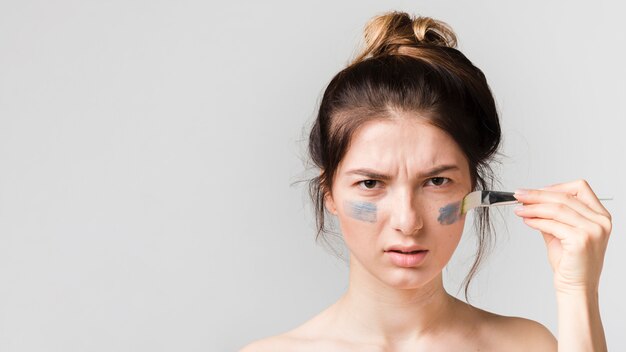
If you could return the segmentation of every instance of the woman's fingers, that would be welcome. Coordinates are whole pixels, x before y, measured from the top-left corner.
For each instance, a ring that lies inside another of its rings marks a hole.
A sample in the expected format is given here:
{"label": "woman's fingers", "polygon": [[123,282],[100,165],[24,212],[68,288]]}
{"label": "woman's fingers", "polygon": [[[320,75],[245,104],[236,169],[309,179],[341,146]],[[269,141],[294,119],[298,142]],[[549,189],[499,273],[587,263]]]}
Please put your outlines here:
{"label": "woman's fingers", "polygon": [[547,246],[555,237],[562,244],[570,250],[577,252],[584,252],[590,249],[590,247],[594,247],[595,249],[604,248],[608,239],[608,235],[602,227],[595,223],[587,221],[575,225],[559,220],[559,217],[552,218],[548,217],[525,217],[527,214],[517,214],[523,217],[524,222],[531,227],[542,232]]}
{"label": "woman's fingers", "polygon": [[[553,220],[575,228],[580,229],[593,236],[601,236],[604,230],[596,223],[576,211],[566,204],[560,203],[540,203],[538,204],[531,204],[515,209],[516,214],[525,218],[539,218]],[[561,239],[566,235],[557,233],[549,232],[553,235],[560,239]]]}
{"label": "woman's fingers", "polygon": [[[526,206],[533,204],[556,204],[556,207],[552,206],[548,211],[558,212],[560,208],[567,213],[567,207],[593,223],[600,225],[607,234],[611,232],[611,220],[607,213],[598,213],[576,196],[570,193],[550,190],[523,190],[523,192],[515,192],[515,197]],[[572,215],[571,211],[569,214]]]}
{"label": "woman's fingers", "polygon": [[579,199],[596,212],[610,218],[610,214],[599,200],[589,184],[585,180],[581,179],[576,181],[554,184],[550,186],[542,188],[540,189],[543,190],[561,192],[569,194]]}
{"label": "woman's fingers", "polygon": [[[560,240],[564,240],[573,237],[577,237],[581,233],[577,233],[577,229],[570,226],[554,220],[549,219],[535,218],[524,218],[523,221],[532,228],[542,232],[543,234],[547,234],[551,235]],[[546,244],[548,244],[549,236],[548,238],[544,237],[544,240],[546,240]]]}

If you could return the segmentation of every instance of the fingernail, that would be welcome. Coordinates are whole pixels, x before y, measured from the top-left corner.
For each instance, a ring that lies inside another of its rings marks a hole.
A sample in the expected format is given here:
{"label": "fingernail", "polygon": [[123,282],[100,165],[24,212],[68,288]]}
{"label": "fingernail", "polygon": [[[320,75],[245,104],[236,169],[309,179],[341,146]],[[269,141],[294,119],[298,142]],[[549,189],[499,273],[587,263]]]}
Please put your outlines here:
{"label": "fingernail", "polygon": [[523,211],[525,209],[523,205],[519,205],[514,208],[514,212],[517,212],[515,213]]}
{"label": "fingernail", "polygon": [[528,190],[526,189],[517,189],[514,193],[515,196],[520,195],[524,195],[528,194]]}

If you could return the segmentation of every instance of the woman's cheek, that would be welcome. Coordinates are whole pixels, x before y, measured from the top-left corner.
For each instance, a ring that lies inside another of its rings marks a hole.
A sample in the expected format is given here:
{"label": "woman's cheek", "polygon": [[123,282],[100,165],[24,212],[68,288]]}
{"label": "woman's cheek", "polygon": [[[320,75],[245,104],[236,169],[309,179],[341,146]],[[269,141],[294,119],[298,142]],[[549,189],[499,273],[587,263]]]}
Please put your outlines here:
{"label": "woman's cheek", "polygon": [[342,203],[343,210],[342,218],[340,222],[341,230],[347,245],[356,253],[368,253],[373,252],[367,248],[372,246],[372,240],[378,237],[379,229],[377,223],[380,219],[378,203],[355,200],[344,200]]}
{"label": "woman's cheek", "polygon": [[378,216],[378,211],[376,203],[370,202],[360,201],[356,201],[344,200],[344,210],[347,216],[360,221],[370,223],[376,223]]}
{"label": "woman's cheek", "polygon": [[[458,213],[450,215],[446,218],[449,213],[450,208],[445,209],[443,205],[438,213],[438,231],[440,235],[438,237],[442,239],[439,243],[440,255],[438,261],[440,262],[440,266],[446,266],[458,246],[463,232],[465,220],[465,214]],[[440,221],[443,212],[443,217],[448,221]],[[456,205],[452,205],[452,207],[456,207]]]}
{"label": "woman's cheek", "polygon": [[458,201],[456,202],[449,203],[444,206],[439,208],[439,212],[437,220],[441,225],[450,225],[455,223],[463,217],[461,213],[461,207],[462,201]]}

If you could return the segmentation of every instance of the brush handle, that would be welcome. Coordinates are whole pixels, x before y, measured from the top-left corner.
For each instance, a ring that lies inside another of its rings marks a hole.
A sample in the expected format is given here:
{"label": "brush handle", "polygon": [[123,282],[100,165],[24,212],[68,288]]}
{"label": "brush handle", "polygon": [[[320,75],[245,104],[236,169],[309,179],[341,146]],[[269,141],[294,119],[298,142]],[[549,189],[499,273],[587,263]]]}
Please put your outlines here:
{"label": "brush handle", "polygon": [[[483,196],[482,203],[492,205],[501,205],[518,203],[517,199],[514,196],[514,192],[490,191],[483,191]],[[612,196],[611,198],[597,198],[601,201],[613,200]]]}
{"label": "brush handle", "polygon": [[512,204],[518,202],[516,198],[514,197],[514,193],[510,192],[492,191],[487,191],[483,193],[483,204],[495,205],[498,204]]}

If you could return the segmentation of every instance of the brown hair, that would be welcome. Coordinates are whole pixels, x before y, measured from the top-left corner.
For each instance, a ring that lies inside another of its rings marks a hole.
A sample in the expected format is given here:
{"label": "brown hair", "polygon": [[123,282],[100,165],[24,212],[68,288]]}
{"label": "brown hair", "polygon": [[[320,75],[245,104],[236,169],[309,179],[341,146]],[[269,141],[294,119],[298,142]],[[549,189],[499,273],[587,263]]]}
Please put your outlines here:
{"label": "brown hair", "polygon": [[[309,192],[315,206],[317,231],[316,240],[328,232],[325,223],[325,195],[330,194],[337,167],[348,149],[352,136],[366,121],[391,117],[394,112],[416,112],[425,117],[428,122],[448,133],[458,144],[468,160],[473,190],[490,189],[495,179],[490,164],[497,152],[501,137],[501,133],[496,106],[484,74],[467,59],[456,47],[456,36],[450,27],[443,22],[427,17],[411,17],[407,13],[394,11],[372,18],[365,27],[364,36],[365,42],[364,49],[348,66],[333,77],[324,92],[317,116],[309,135],[309,153],[312,160],[322,173],[309,180]],[[477,220],[478,247],[474,262],[464,281],[466,299],[470,281],[476,273],[491,241],[491,225],[488,212],[484,207],[475,212]]]}

